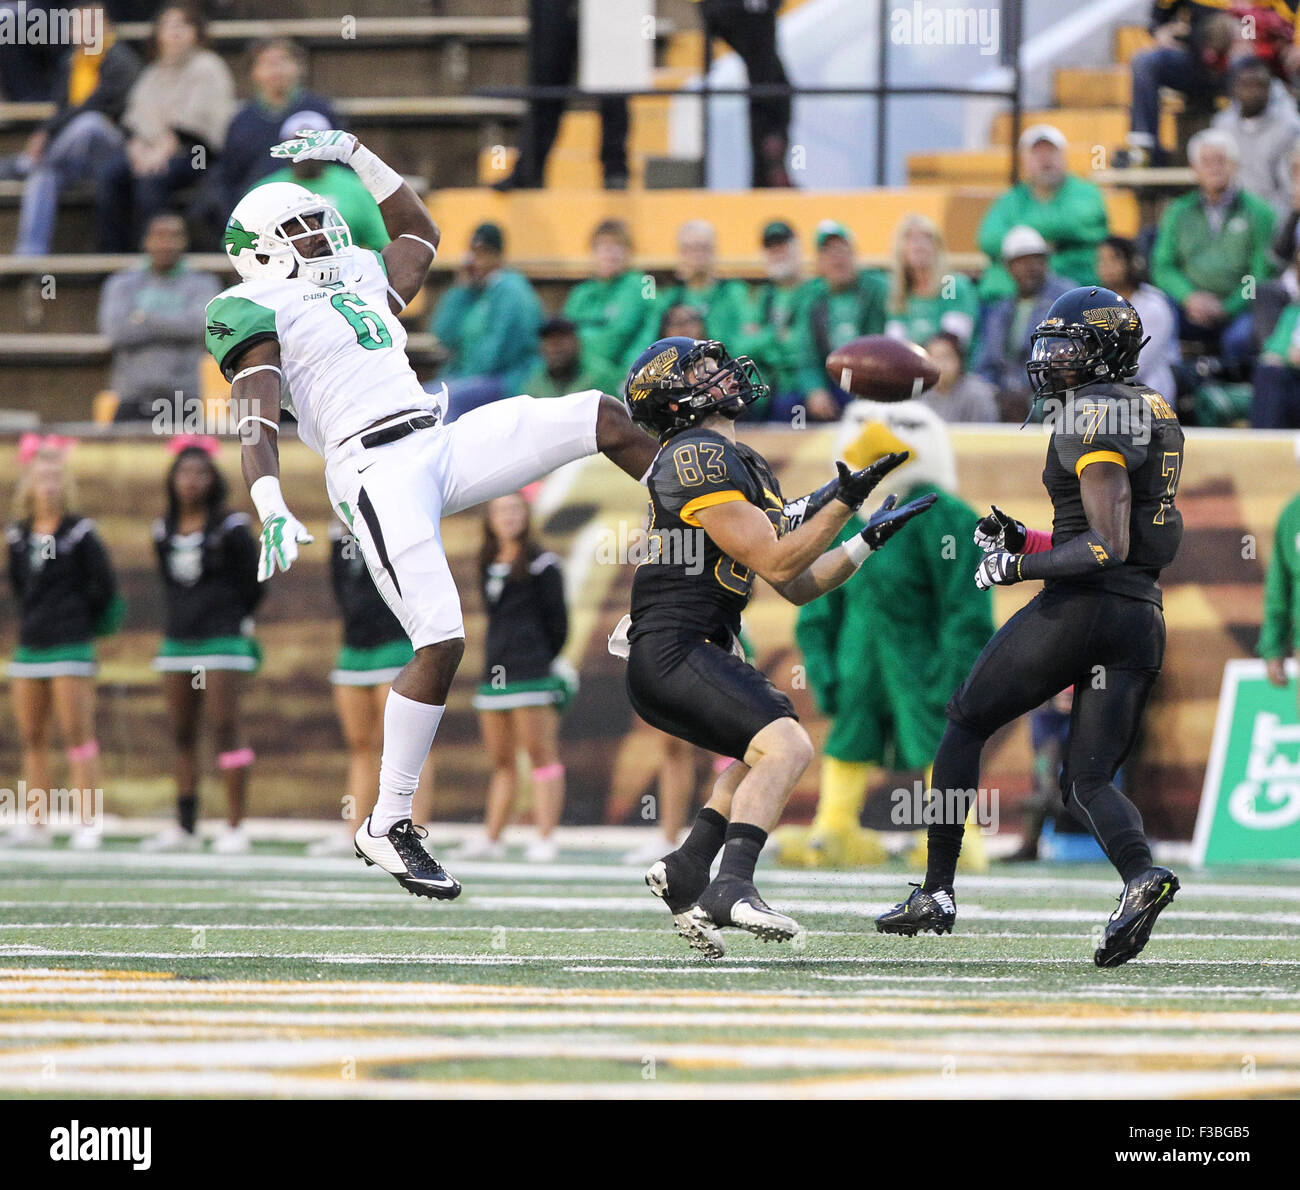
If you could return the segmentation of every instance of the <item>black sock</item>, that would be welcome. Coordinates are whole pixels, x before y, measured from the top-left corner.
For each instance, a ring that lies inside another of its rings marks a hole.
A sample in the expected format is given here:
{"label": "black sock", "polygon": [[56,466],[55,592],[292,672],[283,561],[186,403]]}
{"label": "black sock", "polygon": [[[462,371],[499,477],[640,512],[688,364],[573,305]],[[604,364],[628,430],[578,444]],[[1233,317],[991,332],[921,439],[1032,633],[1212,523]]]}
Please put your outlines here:
{"label": "black sock", "polygon": [[177,799],[177,809],[179,825],[186,833],[193,834],[196,828],[199,800],[196,794],[180,795]]}
{"label": "black sock", "polygon": [[726,818],[716,811],[706,806],[700,810],[687,837],[678,850],[689,858],[701,864],[705,867],[709,867],[724,844],[728,825]]}
{"label": "black sock", "polygon": [[1067,806],[1072,816],[1082,825],[1089,829],[1126,883],[1153,866],[1153,859],[1144,832],[1140,811],[1110,782],[1081,792],[1075,785],[1067,799]]}
{"label": "black sock", "polygon": [[734,876],[752,884],[756,862],[767,838],[767,833],[753,824],[733,822],[726,827],[725,844],[718,876]]}
{"label": "black sock", "polygon": [[[966,813],[978,787],[981,754],[986,737],[963,724],[950,720],[935,757],[931,784],[945,811],[943,820],[929,825],[927,835],[928,858],[923,890],[929,892],[937,888],[952,889],[964,833]],[[969,790],[969,797],[961,799],[947,797],[948,790]]]}

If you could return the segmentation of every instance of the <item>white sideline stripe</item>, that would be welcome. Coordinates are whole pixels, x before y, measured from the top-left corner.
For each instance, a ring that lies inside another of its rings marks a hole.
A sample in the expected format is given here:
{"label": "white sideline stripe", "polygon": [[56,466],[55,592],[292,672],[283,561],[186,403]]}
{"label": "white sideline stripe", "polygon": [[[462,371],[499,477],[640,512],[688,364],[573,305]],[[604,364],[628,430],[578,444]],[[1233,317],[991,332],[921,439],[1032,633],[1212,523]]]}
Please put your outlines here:
{"label": "white sideline stripe", "polygon": [[[5,851],[5,863],[17,867],[76,869],[79,878],[91,877],[99,868],[195,871],[264,876],[267,863],[272,861],[284,876],[301,871],[305,879],[355,877],[359,883],[374,882],[375,874],[361,869],[355,859],[274,855],[225,856],[208,853],[183,854],[120,852],[82,853],[51,849]],[[457,863],[449,855],[448,859],[457,873],[473,878],[500,878],[508,883],[545,881],[636,884],[642,874],[636,866],[612,864],[530,864],[519,861]],[[961,890],[1060,894],[1067,893],[1099,893],[1114,899],[1121,887],[1117,876],[1100,879],[1054,876],[982,876],[962,876],[958,899],[961,912]],[[765,867],[761,871],[762,884],[774,887],[805,886],[812,889],[883,889],[901,895],[907,882],[900,872],[804,872]],[[1300,903],[1300,886],[1268,884],[1199,883],[1193,875],[1181,891],[1180,899],[1207,897],[1241,899],[1266,893],[1271,904],[1281,901]]]}
{"label": "white sideline stripe", "polygon": [[[347,895],[342,901],[326,905],[276,901],[198,901],[184,902],[117,900],[0,901],[0,909],[113,909],[177,911],[307,912],[334,913],[340,909],[366,913],[378,909],[409,914],[412,903],[398,893],[375,894],[372,901]],[[454,913],[515,911],[532,912],[596,911],[614,914],[644,914],[663,919],[663,904],[650,896],[595,898],[570,897],[476,896],[469,892],[458,901]],[[959,921],[1035,921],[1060,924],[1080,922],[1099,924],[1105,919],[1106,909],[1015,909],[995,910],[976,905],[959,905]],[[1254,913],[1170,908],[1161,913],[1161,922],[1243,922],[1266,921],[1271,924],[1300,926],[1300,914],[1278,914],[1265,909]],[[792,913],[842,915],[866,919],[874,917],[885,906],[866,906],[849,903],[786,899],[780,905]],[[958,931],[952,938],[1005,937],[1041,938],[1077,936],[1030,932],[964,935]],[[1261,940],[1274,936],[1252,935],[1243,940]],[[22,923],[0,923],[6,929]],[[69,922],[59,926],[76,927],[79,923]]]}
{"label": "white sideline stripe", "polygon": [[[676,960],[660,955],[547,954],[493,957],[479,953],[436,952],[424,954],[393,952],[361,952],[346,954],[312,951],[226,950],[124,951],[46,948],[29,944],[0,945],[0,957],[65,957],[99,959],[197,960],[216,959],[302,960],[339,964],[387,963],[425,965],[446,963],[482,966],[569,963],[652,963]],[[913,965],[966,963],[1024,965],[1044,965],[1068,968],[1073,960],[1066,958],[992,956],[960,959],[913,956],[811,956],[804,952],[790,952],[787,957],[746,958],[745,962],[769,965],[792,965],[884,961]],[[1148,952],[1143,965],[1300,967],[1300,959],[1256,958],[1207,959],[1191,958],[1160,958]],[[729,969],[724,961],[700,964],[699,973],[724,973]]]}
{"label": "white sideline stripe", "polygon": [[[457,934],[463,933],[568,935],[605,934],[666,936],[671,930],[667,927],[587,926],[445,925],[371,924],[349,925],[341,924],[190,922],[62,922],[0,922],[0,930],[90,930],[147,931],[154,930],[250,932]],[[1247,942],[1280,941],[1300,943],[1297,934],[1231,934],[1198,932],[1176,933],[1161,931],[1157,937],[1165,941]],[[1093,934],[1085,932],[966,932],[951,935],[957,943],[1012,939],[1033,940],[1092,940]],[[828,930],[805,930],[809,938],[851,938],[872,939],[874,935],[858,930]]]}

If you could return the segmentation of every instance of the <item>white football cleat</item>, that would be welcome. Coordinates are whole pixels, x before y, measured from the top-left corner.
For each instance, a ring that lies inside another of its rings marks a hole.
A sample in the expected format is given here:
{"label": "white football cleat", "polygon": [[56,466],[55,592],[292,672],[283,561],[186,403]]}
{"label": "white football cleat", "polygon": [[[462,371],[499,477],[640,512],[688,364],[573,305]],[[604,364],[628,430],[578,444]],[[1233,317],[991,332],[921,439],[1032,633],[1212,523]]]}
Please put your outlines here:
{"label": "white football cleat", "polygon": [[86,852],[97,850],[103,845],[103,831],[90,826],[83,826],[72,830],[68,840],[68,848],[73,851]]}
{"label": "white football cleat", "polygon": [[551,837],[537,837],[527,844],[524,851],[524,859],[531,863],[551,863],[557,859],[559,852],[558,846]]}
{"label": "white football cleat", "polygon": [[506,848],[503,842],[489,838],[486,834],[471,837],[456,849],[455,860],[501,860],[506,858]]}
{"label": "white football cleat", "polygon": [[375,837],[369,830],[371,818],[367,815],[354,835],[355,854],[369,866],[377,866],[394,877],[400,885],[413,895],[439,899],[455,899],[461,893],[461,886],[424,847],[421,840],[427,836],[427,829],[413,824],[410,818],[401,819],[391,827],[386,835]]}
{"label": "white football cleat", "polygon": [[235,826],[227,826],[223,832],[213,841],[212,850],[214,854],[235,855],[243,855],[251,852],[251,841],[242,824]]}

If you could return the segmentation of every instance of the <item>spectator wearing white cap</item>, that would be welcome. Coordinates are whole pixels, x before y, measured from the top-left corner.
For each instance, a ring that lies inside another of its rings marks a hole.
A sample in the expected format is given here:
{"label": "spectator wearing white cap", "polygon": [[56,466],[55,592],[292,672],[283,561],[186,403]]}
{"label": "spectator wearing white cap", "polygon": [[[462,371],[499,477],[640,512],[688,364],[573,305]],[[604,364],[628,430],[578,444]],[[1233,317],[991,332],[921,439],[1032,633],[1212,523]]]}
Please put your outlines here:
{"label": "spectator wearing white cap", "polygon": [[986,307],[980,334],[980,352],[973,371],[993,385],[997,391],[1000,414],[1003,420],[1021,421],[1028,407],[1030,389],[1025,368],[1030,356],[1032,333],[1058,297],[1074,287],[1073,282],[1053,274],[1049,268],[1049,247],[1041,234],[1032,227],[1016,226],[1009,230],[997,248],[1014,286],[1014,292]]}
{"label": "spectator wearing white cap", "polygon": [[[293,163],[266,175],[257,185],[275,182],[292,182],[330,200],[347,223],[354,242],[366,250],[381,251],[390,242],[378,204],[355,172],[350,167],[321,161],[305,160]],[[280,130],[280,140],[291,139],[303,130],[325,131],[333,127],[322,113],[308,111],[294,114],[285,121]]]}
{"label": "spectator wearing white cap", "polygon": [[1170,202],[1161,218],[1151,260],[1152,281],[1179,306],[1180,339],[1201,341],[1207,353],[1218,354],[1229,373],[1247,368],[1255,351],[1251,309],[1256,290],[1274,273],[1270,245],[1276,216],[1266,202],[1242,190],[1237,182],[1239,152],[1235,140],[1221,129],[1209,128],[1197,133],[1188,143],[1188,154],[1199,188]]}
{"label": "spectator wearing white cap", "polygon": [[1096,185],[1067,173],[1065,136],[1053,125],[1039,124],[1026,129],[1019,140],[1020,181],[991,205],[978,232],[978,246],[992,261],[980,280],[979,295],[984,303],[1009,296],[1017,290],[1001,256],[1001,243],[1011,229],[1022,226],[1034,229],[1048,242],[1051,271],[1079,285],[1096,284],[1096,248],[1109,232],[1102,193]]}

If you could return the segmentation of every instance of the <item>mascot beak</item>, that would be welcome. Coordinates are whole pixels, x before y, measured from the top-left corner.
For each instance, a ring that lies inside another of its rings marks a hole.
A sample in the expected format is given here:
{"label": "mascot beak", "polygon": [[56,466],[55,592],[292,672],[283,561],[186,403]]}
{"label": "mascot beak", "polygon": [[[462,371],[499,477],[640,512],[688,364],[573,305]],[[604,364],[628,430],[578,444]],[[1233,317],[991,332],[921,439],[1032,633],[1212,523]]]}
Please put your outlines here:
{"label": "mascot beak", "polygon": [[858,436],[841,449],[840,455],[849,466],[855,469],[866,467],[888,454],[901,451],[914,451],[913,447],[901,440],[884,422],[876,420],[867,423]]}

